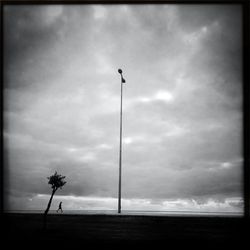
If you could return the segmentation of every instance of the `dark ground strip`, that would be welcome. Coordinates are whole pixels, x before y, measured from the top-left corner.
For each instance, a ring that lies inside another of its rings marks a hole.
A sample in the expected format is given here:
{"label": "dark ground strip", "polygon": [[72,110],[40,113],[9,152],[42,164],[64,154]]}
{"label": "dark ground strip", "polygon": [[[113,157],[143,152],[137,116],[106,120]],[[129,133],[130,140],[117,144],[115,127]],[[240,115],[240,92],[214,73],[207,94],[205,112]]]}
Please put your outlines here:
{"label": "dark ground strip", "polygon": [[5,231],[4,235],[5,239],[10,242],[14,239],[28,242],[32,240],[66,242],[80,241],[87,242],[85,241],[99,242],[103,241],[108,242],[125,241],[123,242],[147,241],[160,241],[164,242],[171,241],[198,241],[203,240],[208,242],[212,241],[230,243],[240,243],[247,240],[248,235],[247,226],[250,224],[244,218],[224,217],[189,217],[159,216],[125,215],[66,215],[62,214],[58,215],[48,215],[47,222],[47,229],[43,230],[43,214],[5,214]]}

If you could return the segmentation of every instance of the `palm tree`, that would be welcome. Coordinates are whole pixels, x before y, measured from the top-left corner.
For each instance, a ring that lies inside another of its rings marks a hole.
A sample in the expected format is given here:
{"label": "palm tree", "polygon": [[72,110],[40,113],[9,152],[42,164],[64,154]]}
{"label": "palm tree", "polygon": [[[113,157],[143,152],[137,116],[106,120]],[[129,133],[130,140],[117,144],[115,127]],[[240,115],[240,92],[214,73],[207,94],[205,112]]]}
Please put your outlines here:
{"label": "palm tree", "polygon": [[46,228],[47,216],[48,213],[52,202],[53,197],[58,188],[62,189],[62,188],[66,183],[66,181],[64,181],[65,178],[66,177],[59,174],[58,175],[56,171],[54,174],[49,177],[47,177],[49,180],[48,184],[50,184],[52,189],[52,193],[46,209],[44,213],[44,228]]}

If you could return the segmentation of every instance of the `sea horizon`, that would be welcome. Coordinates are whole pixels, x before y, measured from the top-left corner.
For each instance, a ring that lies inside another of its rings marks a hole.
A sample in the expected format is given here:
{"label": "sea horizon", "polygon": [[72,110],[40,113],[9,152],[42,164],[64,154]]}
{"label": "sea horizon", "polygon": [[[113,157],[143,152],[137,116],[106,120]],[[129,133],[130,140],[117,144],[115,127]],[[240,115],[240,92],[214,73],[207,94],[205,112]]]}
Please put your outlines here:
{"label": "sea horizon", "polygon": [[[191,216],[189,215],[196,216],[207,216],[236,217],[243,217],[244,215],[243,213],[239,212],[221,212],[199,211],[156,211],[134,210],[123,210],[119,214],[117,210],[63,210],[63,212],[58,212],[57,214],[56,210],[51,210],[50,209],[49,214],[56,214],[61,215],[59,214],[72,215],[138,215],[159,216]],[[45,210],[5,210],[4,213],[9,213],[30,214],[43,214]]]}

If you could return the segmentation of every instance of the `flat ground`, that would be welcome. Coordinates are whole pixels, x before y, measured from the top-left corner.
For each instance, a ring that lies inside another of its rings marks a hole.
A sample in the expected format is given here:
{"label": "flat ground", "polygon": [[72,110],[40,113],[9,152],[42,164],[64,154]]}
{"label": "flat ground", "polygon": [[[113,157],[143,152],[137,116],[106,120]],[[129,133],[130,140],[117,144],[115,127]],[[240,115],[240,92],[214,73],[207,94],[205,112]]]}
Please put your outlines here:
{"label": "flat ground", "polygon": [[47,229],[43,230],[43,214],[5,214],[6,230],[4,235],[5,239],[10,242],[14,239],[28,242],[32,240],[49,241],[51,240],[59,242],[67,241],[96,242],[100,241],[115,242],[118,240],[133,242],[142,240],[147,242],[154,241],[177,241],[182,240],[186,241],[193,240],[197,241],[201,240],[223,242],[242,242],[247,237],[246,226],[246,220],[242,218],[226,217],[189,217],[185,216],[181,217],[167,216],[119,215],[83,215],[49,214],[47,218]]}

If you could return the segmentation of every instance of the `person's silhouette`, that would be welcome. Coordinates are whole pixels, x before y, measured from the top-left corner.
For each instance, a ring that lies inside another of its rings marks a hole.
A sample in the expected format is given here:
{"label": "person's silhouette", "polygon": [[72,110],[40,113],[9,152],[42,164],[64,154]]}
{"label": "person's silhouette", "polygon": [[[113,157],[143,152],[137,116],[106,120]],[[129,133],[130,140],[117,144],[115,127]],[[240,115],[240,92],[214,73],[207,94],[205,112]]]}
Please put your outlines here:
{"label": "person's silhouette", "polygon": [[57,210],[57,214],[60,209],[62,214],[63,211],[62,208],[62,201],[61,203],[60,201],[59,206]]}

